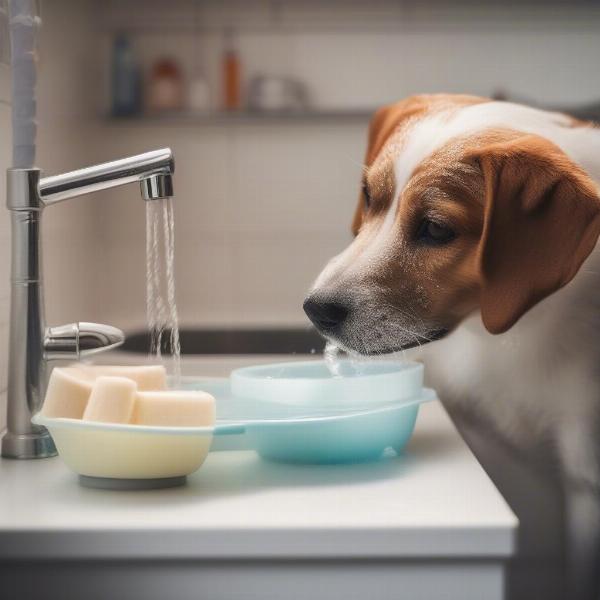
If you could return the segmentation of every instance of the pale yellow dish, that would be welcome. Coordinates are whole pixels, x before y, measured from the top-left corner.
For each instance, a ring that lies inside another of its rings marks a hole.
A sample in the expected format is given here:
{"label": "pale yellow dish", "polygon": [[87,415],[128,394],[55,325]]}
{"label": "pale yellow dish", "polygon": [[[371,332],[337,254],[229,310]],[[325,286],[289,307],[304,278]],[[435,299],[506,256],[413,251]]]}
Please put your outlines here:
{"label": "pale yellow dish", "polygon": [[193,473],[204,463],[212,441],[212,427],[151,427],[138,425],[88,422],[76,419],[48,418],[39,414],[33,418],[33,422],[48,428],[56,444],[59,454],[68,467],[77,473],[89,477],[120,479],[156,479],[180,477]]}
{"label": "pale yellow dish", "polygon": [[[43,409],[32,419],[33,423],[48,427],[63,461],[89,485],[89,478],[102,478],[108,481],[129,480],[174,481],[197,470],[203,463],[210,448],[216,416],[214,396],[201,391],[168,390],[162,387],[167,378],[163,367],[93,367],[76,365],[72,367],[55,368],[51,376]],[[157,385],[159,389],[147,389],[151,385]]]}

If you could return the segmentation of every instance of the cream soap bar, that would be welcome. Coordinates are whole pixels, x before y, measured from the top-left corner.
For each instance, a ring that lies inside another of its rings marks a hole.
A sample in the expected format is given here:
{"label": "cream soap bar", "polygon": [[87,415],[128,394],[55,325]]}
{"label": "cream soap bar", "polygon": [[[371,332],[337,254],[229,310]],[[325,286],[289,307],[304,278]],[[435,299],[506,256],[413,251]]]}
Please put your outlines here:
{"label": "cream soap bar", "polygon": [[160,365],[122,366],[87,365],[83,364],[75,367],[88,377],[111,376],[126,377],[136,382],[139,391],[158,390],[166,390],[167,385],[166,376],[166,370],[164,366]]}
{"label": "cream soap bar", "polygon": [[214,424],[216,417],[215,400],[213,396],[205,392],[199,391],[183,391],[172,390],[168,391],[142,391],[138,392],[131,423],[141,425],[172,426],[195,427],[193,426],[210,426]]}
{"label": "cream soap bar", "polygon": [[92,381],[82,378],[78,369],[68,367],[58,368],[53,369],[50,377],[42,410],[43,415],[53,418],[66,418],[81,419],[86,408],[92,389]]}
{"label": "cream soap bar", "polygon": [[134,380],[125,377],[107,376],[100,376],[94,382],[87,406],[83,414],[83,420],[89,421],[119,423],[129,423],[132,415],[136,398],[137,386]]}

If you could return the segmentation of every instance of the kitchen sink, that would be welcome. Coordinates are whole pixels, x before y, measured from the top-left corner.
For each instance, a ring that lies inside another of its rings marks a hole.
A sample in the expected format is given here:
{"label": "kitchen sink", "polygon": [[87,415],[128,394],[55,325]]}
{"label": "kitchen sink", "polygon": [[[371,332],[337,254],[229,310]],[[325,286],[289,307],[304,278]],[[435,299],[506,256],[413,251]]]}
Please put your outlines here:
{"label": "kitchen sink", "polygon": [[[213,329],[180,329],[181,350],[183,354],[239,355],[244,354],[303,354],[322,353],[326,342],[314,328],[270,328],[238,329],[231,328]],[[150,347],[150,337],[147,331],[129,333],[124,344],[120,349],[126,351],[140,353],[148,352]],[[163,352],[168,353],[168,330],[163,336]]]}

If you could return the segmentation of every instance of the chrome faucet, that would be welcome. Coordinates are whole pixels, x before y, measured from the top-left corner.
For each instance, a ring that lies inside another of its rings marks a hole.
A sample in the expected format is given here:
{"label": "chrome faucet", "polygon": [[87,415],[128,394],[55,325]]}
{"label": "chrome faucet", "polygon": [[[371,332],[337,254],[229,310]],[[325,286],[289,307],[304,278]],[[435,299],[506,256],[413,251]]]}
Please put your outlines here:
{"label": "chrome faucet", "polygon": [[167,148],[55,176],[40,178],[40,169],[7,169],[7,207],[11,214],[12,241],[10,330],[7,404],[7,432],[2,440],[2,456],[13,458],[37,458],[53,456],[57,453],[53,441],[45,428],[31,424],[31,417],[41,409],[45,391],[47,363],[52,360],[63,359],[77,360],[121,345],[125,339],[123,332],[112,326],[81,322],[57,327],[46,327],[43,304],[40,237],[40,220],[44,208],[70,198],[124,184],[139,181],[142,197],[147,201],[173,196],[172,175],[174,171],[174,160],[171,150]]}

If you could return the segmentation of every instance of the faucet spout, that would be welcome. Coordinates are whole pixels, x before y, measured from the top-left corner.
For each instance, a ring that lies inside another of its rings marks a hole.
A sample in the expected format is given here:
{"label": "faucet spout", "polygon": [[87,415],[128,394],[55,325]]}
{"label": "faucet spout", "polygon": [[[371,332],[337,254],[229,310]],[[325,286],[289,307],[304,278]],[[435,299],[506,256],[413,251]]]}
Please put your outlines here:
{"label": "faucet spout", "polygon": [[157,173],[159,174],[154,174],[144,179],[140,182],[141,193],[144,200],[149,201],[171,197],[173,196],[173,191],[172,174]]}
{"label": "faucet spout", "polygon": [[86,358],[99,353],[117,348],[125,342],[125,334],[118,328],[109,325],[83,322],[79,322],[79,358]]}
{"label": "faucet spout", "polygon": [[44,340],[44,359],[49,360],[79,360],[117,347],[124,343],[126,337],[122,331],[109,325],[83,322],[47,328]]}
{"label": "faucet spout", "polygon": [[149,152],[53,176],[45,177],[39,181],[39,195],[44,206],[48,206],[70,198],[133,182],[142,182],[149,180],[168,182],[170,194],[172,196],[172,175],[174,171],[174,161],[173,154],[170,148],[165,148]]}

